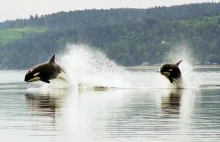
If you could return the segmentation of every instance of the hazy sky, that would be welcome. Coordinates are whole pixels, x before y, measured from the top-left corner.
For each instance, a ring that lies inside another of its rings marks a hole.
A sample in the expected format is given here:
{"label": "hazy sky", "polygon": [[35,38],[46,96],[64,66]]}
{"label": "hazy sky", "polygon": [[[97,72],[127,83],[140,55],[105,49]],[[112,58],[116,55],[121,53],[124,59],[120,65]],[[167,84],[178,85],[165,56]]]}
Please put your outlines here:
{"label": "hazy sky", "polygon": [[124,8],[145,8],[157,6],[163,6],[161,5],[167,6],[183,4],[194,3],[209,2],[214,1],[212,2],[217,2],[220,0],[0,0],[0,21],[3,21],[8,19],[12,20],[18,18],[29,18],[30,15],[33,15],[37,14],[39,15],[52,13],[60,11],[79,10],[86,9],[90,9],[94,8],[99,9],[119,8],[123,7]]}

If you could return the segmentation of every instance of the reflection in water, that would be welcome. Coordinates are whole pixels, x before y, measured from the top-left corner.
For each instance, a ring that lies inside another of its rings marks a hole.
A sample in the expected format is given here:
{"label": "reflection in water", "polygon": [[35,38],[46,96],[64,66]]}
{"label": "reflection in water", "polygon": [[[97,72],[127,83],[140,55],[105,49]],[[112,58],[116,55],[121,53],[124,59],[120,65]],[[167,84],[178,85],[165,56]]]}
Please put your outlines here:
{"label": "reflection in water", "polygon": [[173,117],[183,117],[188,118],[192,112],[194,108],[193,108],[196,95],[198,94],[197,89],[166,89],[168,90],[164,90],[161,94],[161,113],[166,116]]}
{"label": "reflection in water", "polygon": [[58,100],[55,98],[49,95],[47,96],[41,96],[41,94],[27,93],[25,95],[26,99],[26,103],[29,108],[36,110],[42,111],[44,114],[42,115],[45,115],[46,112],[46,115],[53,117],[55,117],[56,109],[57,108],[58,108],[60,104],[59,100]]}
{"label": "reflection in water", "polygon": [[[1,94],[0,99],[2,102],[7,100],[7,104],[0,104],[1,110],[0,131],[6,137],[0,138],[1,141],[14,141],[8,136],[12,134],[16,136],[24,136],[16,141],[23,142],[33,138],[33,141],[52,142],[56,141],[69,142],[75,141],[80,142],[89,142],[93,141],[98,142],[112,141],[116,142],[123,141],[133,142],[138,141],[191,141],[195,140],[200,141],[211,141],[220,140],[219,135],[219,115],[218,102],[220,98],[218,94],[219,91],[209,92],[210,94],[205,93],[198,95],[197,90],[185,89],[180,90],[166,89],[110,89],[86,90],[75,89],[71,90],[46,90],[32,89],[25,92],[10,94]],[[6,127],[8,131],[4,131]],[[216,126],[210,126],[214,124]],[[205,129],[209,127],[209,130]]]}
{"label": "reflection in water", "polygon": [[170,115],[169,114],[173,115],[171,114],[178,114],[180,113],[181,99],[182,95],[184,90],[182,89],[171,89],[166,93],[168,94],[162,95],[162,101],[161,105],[162,113],[166,114]]}
{"label": "reflection in water", "polygon": [[[147,88],[139,87],[139,89],[115,89],[95,88],[89,89],[85,88],[76,88],[72,90],[58,89],[47,89],[42,88],[28,89],[31,85],[17,82],[15,83],[9,79],[2,82],[13,82],[11,83],[3,83],[0,89],[0,131],[1,135],[0,142],[12,142],[16,140],[16,142],[74,142],[72,141],[81,142],[120,142],[124,141],[128,142],[157,141],[175,142],[178,141],[205,141],[209,142],[216,141],[220,141],[220,116],[219,101],[220,103],[219,87],[209,86],[213,84],[219,85],[219,72],[214,73],[212,72],[198,73],[200,79],[195,81],[200,85],[207,85],[204,87],[199,87],[195,89],[171,90],[173,89],[155,89],[159,87],[152,87],[151,83],[145,82],[146,78],[150,81],[155,79],[154,72],[148,73],[143,72],[134,74],[132,78],[139,85],[138,78],[142,81]],[[23,81],[23,74],[20,75]],[[128,75],[127,78],[132,79]],[[0,76],[5,78],[5,75]]]}
{"label": "reflection in water", "polygon": [[[27,108],[32,110],[33,115],[42,118],[36,122],[38,123],[36,131],[47,131],[46,135],[49,135],[49,132],[53,134],[54,139],[67,142],[76,141],[123,141],[141,141],[145,140],[154,141],[152,140],[174,141],[178,140],[183,141],[189,141],[200,135],[194,132],[192,128],[195,124],[193,119],[195,98],[197,96],[197,102],[199,97],[196,90],[184,89],[163,89],[141,90],[113,89],[107,90],[102,90],[97,91],[89,90],[83,90],[58,93],[27,93],[25,97],[26,99]],[[50,122],[41,120],[45,115],[47,119],[50,118]]]}
{"label": "reflection in water", "polygon": [[[76,89],[75,90],[65,89],[35,89],[31,88],[33,89],[28,89],[28,92],[25,93],[25,102],[27,110],[31,113],[31,116],[29,122],[30,127],[29,132],[31,132],[32,133],[28,136],[33,136],[40,140],[45,140],[45,137],[47,137],[46,140],[48,142],[56,140],[57,141],[61,141],[64,139],[65,133],[65,126],[64,128],[65,121],[73,121],[75,120],[70,118],[72,117],[64,117],[67,115],[73,115],[76,113],[75,112],[71,114],[69,112],[70,108],[72,110],[76,108],[77,108],[77,103],[75,103],[77,100],[78,93]],[[71,122],[70,124],[69,122],[69,128],[70,126]]]}
{"label": "reflection in water", "polygon": [[73,101],[73,99],[68,99],[67,104],[64,109],[65,111],[64,116],[63,114],[62,121],[64,122],[65,140],[63,141],[69,141],[67,142],[75,141],[84,142],[95,141],[104,141],[108,139],[109,135],[108,129],[110,129],[106,126],[111,122],[113,114],[118,115],[117,108],[120,110],[121,106],[123,106],[123,102],[127,100],[125,94],[131,90],[111,90],[111,89],[106,91],[102,90],[96,91],[90,90],[80,90],[79,92],[80,94],[77,100]]}
{"label": "reflection in water", "polygon": [[167,140],[190,141],[195,137],[194,135],[195,133],[191,127],[194,125],[193,119],[193,115],[194,113],[196,100],[195,99],[197,96],[197,102],[199,97],[198,92],[196,89],[168,89],[162,91],[160,101],[161,99],[161,107],[160,105],[161,110],[159,114],[161,116],[160,125],[162,125],[160,130],[159,131],[162,135],[158,137],[163,138]]}
{"label": "reflection in water", "polygon": [[71,92],[71,90],[67,89],[52,89],[54,90],[49,89],[43,90],[37,89],[29,89],[29,91],[25,93],[26,103],[27,108],[33,109],[36,114],[34,115],[38,115],[49,116],[55,118],[56,116],[56,112],[58,112],[60,111],[56,109],[60,109],[64,104],[67,97]]}

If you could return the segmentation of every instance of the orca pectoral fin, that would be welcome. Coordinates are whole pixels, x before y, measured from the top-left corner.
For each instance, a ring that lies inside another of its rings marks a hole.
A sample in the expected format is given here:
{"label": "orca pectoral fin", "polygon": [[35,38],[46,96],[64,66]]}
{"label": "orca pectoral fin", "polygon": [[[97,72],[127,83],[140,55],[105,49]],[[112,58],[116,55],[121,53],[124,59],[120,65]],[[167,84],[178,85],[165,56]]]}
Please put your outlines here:
{"label": "orca pectoral fin", "polygon": [[173,80],[170,76],[169,79],[172,84],[173,82]]}
{"label": "orca pectoral fin", "polygon": [[46,83],[50,83],[50,81],[46,79],[42,79],[40,80]]}

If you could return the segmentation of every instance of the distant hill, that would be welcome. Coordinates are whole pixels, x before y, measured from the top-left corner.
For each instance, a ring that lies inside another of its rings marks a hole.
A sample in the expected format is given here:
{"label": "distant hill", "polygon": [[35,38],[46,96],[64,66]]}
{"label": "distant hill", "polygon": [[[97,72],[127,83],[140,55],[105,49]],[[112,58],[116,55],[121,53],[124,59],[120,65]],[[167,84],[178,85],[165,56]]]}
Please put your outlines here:
{"label": "distant hill", "polygon": [[0,23],[0,65],[4,67],[13,68],[26,68],[46,60],[47,57],[64,50],[67,43],[84,43],[99,49],[106,53],[109,58],[114,60],[118,63],[126,66],[135,65],[139,65],[145,62],[152,64],[160,63],[167,59],[169,52],[174,50],[179,45],[187,45],[188,49],[193,56],[193,61],[202,63],[211,62],[220,63],[220,42],[219,38],[220,32],[220,3],[204,3],[200,4],[194,4],[166,7],[158,7],[147,9],[121,9],[99,10],[92,10],[60,12],[49,15],[37,16],[30,16],[30,19],[19,19],[12,21],[7,21]]}

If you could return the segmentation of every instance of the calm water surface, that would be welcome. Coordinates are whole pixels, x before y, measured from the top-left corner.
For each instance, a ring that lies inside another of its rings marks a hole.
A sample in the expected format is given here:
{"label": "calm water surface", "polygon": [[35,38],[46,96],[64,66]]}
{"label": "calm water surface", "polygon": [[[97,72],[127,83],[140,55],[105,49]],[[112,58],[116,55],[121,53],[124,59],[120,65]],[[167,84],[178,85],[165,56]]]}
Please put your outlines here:
{"label": "calm water surface", "polygon": [[[25,71],[0,71],[0,127],[0,142],[10,142],[14,141],[19,142],[81,142],[99,141],[120,142],[124,141],[128,142],[155,141],[199,141],[197,142],[205,141],[209,142],[214,141],[220,141],[220,86],[220,70],[207,69],[203,70],[200,69],[195,72],[191,81],[195,87],[180,90],[170,89],[163,89],[154,87],[129,89],[87,89],[83,88],[59,89],[52,89],[48,90],[23,82],[24,75]],[[155,80],[156,72],[150,70],[148,71],[133,71],[130,79],[137,84],[148,84]]]}

